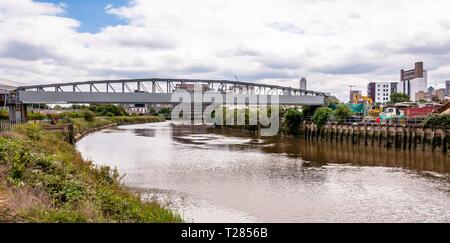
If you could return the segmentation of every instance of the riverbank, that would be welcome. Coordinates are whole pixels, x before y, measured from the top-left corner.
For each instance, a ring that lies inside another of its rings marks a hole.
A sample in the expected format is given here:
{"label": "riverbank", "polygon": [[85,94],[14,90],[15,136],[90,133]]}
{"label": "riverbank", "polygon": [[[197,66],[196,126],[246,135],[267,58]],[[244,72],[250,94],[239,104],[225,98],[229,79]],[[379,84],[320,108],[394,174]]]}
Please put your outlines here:
{"label": "riverbank", "polygon": [[[60,132],[45,131],[41,126],[34,124],[21,125],[11,132],[3,134],[0,138],[0,222],[145,222],[150,223],[173,222],[183,222],[179,216],[153,202],[143,202],[138,195],[122,185],[117,171],[107,167],[94,166],[90,161],[85,161],[72,145],[65,141],[68,136]],[[74,126],[74,133],[81,137],[89,133],[108,126],[156,122],[161,120],[157,117],[122,117],[104,118],[100,117],[88,122],[82,119],[72,119]]]}
{"label": "riverbank", "polygon": [[[327,143],[360,145],[371,146],[409,150],[440,152],[447,154],[450,147],[450,136],[445,129],[388,125],[344,125],[328,124],[320,128],[316,125],[312,123],[303,122],[299,125],[297,135],[291,135],[286,133],[286,129],[281,129],[277,137],[296,137],[304,139],[307,141],[322,141]],[[235,132],[240,132],[244,134],[260,135],[260,130],[248,129],[246,127],[220,126],[215,126],[216,129]]]}

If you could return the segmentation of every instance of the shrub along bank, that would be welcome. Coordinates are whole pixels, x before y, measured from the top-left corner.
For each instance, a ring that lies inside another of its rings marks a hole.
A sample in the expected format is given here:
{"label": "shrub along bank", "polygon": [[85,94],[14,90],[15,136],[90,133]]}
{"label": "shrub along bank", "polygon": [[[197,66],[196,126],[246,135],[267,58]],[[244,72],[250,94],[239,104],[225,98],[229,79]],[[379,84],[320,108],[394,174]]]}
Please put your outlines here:
{"label": "shrub along bank", "polygon": [[84,133],[93,129],[98,128],[104,127],[110,125],[127,125],[147,123],[152,123],[165,121],[162,118],[153,116],[130,116],[132,117],[124,116],[118,117],[94,117],[91,122],[90,119],[84,118],[78,118],[67,120],[62,120],[61,123],[72,123],[74,126],[74,133],[77,134]]}
{"label": "shrub along bank", "polygon": [[[85,161],[72,145],[64,141],[65,135],[60,132],[54,132],[44,131],[39,125],[33,124],[21,125],[12,132],[0,136],[0,200],[0,221],[13,222],[152,222],[183,222],[179,216],[153,202],[142,202],[138,195],[130,191],[120,183],[118,172],[107,167],[94,166],[90,161]],[[114,123],[127,124],[156,121],[158,118],[132,117],[134,118],[117,117],[113,118],[96,118],[91,122],[81,119],[73,119],[75,128],[79,131],[97,126]]]}

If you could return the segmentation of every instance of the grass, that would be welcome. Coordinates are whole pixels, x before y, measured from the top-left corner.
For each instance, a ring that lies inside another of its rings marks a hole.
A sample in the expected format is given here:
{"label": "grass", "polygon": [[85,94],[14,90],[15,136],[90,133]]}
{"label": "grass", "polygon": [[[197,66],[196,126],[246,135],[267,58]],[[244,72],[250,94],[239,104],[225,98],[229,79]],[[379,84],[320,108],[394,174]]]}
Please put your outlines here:
{"label": "grass", "polygon": [[[119,175],[117,171],[108,167],[96,167],[89,161],[85,161],[72,145],[64,141],[65,136],[60,132],[54,132],[44,131],[39,125],[33,124],[21,125],[13,131],[0,137],[0,199],[6,198],[0,201],[0,221],[29,222],[69,223],[80,222],[99,222],[152,223],[183,222],[179,216],[153,202],[143,202],[137,194],[132,192],[120,183]],[[135,123],[152,120],[148,118],[116,118],[96,118],[92,123],[77,119],[73,121],[76,128],[80,131],[98,126],[114,123],[125,124]],[[152,118],[155,122],[157,118]]]}

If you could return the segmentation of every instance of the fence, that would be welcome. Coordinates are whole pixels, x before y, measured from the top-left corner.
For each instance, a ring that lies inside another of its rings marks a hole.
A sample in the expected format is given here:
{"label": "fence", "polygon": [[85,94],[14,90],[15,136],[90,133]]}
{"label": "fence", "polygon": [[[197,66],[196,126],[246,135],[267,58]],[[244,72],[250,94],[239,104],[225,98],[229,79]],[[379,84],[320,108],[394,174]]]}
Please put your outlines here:
{"label": "fence", "polygon": [[[347,118],[342,121],[338,121],[338,120],[334,118],[330,118],[327,122],[327,124],[332,125],[379,125],[398,126],[402,126],[417,127],[421,126],[426,119],[425,117],[405,118],[400,118],[382,119],[378,120],[374,118],[373,119],[369,119],[361,117],[350,117],[352,118]],[[313,122],[312,117],[308,117],[304,120],[307,122]]]}
{"label": "fence", "polygon": [[51,123],[51,120],[46,119],[44,120],[35,120],[29,121],[25,120],[9,121],[0,121],[0,133],[6,132],[9,131],[22,124],[30,123],[39,124],[47,124]]}

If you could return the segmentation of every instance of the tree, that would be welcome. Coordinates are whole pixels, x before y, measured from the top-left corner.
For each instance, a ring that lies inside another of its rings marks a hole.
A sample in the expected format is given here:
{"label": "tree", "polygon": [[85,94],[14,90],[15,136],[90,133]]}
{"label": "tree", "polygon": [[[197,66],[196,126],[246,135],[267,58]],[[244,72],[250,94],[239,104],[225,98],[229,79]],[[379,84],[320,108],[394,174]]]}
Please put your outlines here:
{"label": "tree", "polygon": [[157,113],[166,117],[170,117],[172,113],[172,109],[168,108],[163,108]]}
{"label": "tree", "polygon": [[421,99],[420,98],[419,103],[424,104],[429,102],[425,99]]}
{"label": "tree", "polygon": [[150,107],[149,114],[152,116],[158,116],[158,114],[156,110],[154,110],[156,109],[152,107],[151,109]]}
{"label": "tree", "polygon": [[352,116],[353,114],[352,110],[347,105],[343,104],[339,104],[336,108],[333,114],[338,123],[342,123],[343,122],[348,118]]}
{"label": "tree", "polygon": [[9,118],[9,112],[7,110],[1,109],[0,110],[0,120],[8,120]]}
{"label": "tree", "polygon": [[294,135],[298,135],[300,130],[300,124],[303,119],[302,113],[296,109],[288,109],[285,114],[284,116],[286,129],[286,133],[289,134]]}
{"label": "tree", "polygon": [[306,118],[313,117],[315,112],[318,108],[317,106],[303,106],[302,109],[303,117]]}
{"label": "tree", "polygon": [[323,108],[318,108],[315,112],[313,118],[313,123],[317,125],[320,128],[324,126],[329,119],[333,113],[333,110],[327,107],[321,107]]}
{"label": "tree", "polygon": [[391,101],[390,102],[395,104],[396,103],[406,102],[410,102],[410,97],[408,95],[400,93],[392,93],[390,99],[391,97]]}
{"label": "tree", "polygon": [[424,121],[423,126],[426,128],[437,128],[442,129],[446,131],[449,131],[450,129],[450,115],[443,114],[445,115],[436,115],[430,116]]}
{"label": "tree", "polygon": [[102,116],[107,116],[108,113],[112,113],[115,116],[122,116],[126,115],[126,111],[125,110],[122,106],[118,106],[110,104],[107,104],[103,105],[91,105],[88,109],[96,113],[97,115]]}

